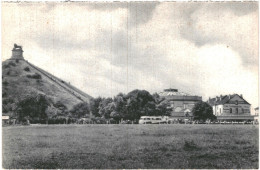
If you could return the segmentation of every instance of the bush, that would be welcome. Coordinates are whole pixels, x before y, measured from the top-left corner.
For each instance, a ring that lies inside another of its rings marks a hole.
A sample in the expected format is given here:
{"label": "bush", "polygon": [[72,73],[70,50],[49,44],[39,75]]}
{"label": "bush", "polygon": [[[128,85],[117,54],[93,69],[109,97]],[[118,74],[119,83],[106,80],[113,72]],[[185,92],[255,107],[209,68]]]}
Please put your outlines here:
{"label": "bush", "polygon": [[4,69],[9,68],[10,68],[10,65],[6,64],[8,65],[3,65],[3,67]]}
{"label": "bush", "polygon": [[7,93],[5,92],[2,93],[2,98],[7,97]]}
{"label": "bush", "polygon": [[62,124],[66,123],[66,118],[49,118],[48,120],[48,124]]}
{"label": "bush", "polygon": [[38,79],[37,80],[36,82],[38,83],[42,83],[42,80]]}
{"label": "bush", "polygon": [[3,83],[3,86],[7,86],[9,83],[7,81],[3,81],[2,85]]}
{"label": "bush", "polygon": [[19,121],[21,121],[23,118],[28,117],[34,120],[46,120],[47,118],[46,110],[50,104],[50,103],[46,97],[46,96],[39,94],[40,95],[35,95],[29,96],[26,98],[18,102],[17,106],[17,110],[18,116]]}
{"label": "bush", "polygon": [[28,78],[37,79],[41,79],[42,78],[40,74],[36,73],[32,75],[27,75]]}
{"label": "bush", "polygon": [[14,103],[14,100],[11,98],[7,98],[9,99],[3,99],[3,104]]}
{"label": "bush", "polygon": [[26,72],[30,72],[30,68],[29,67],[25,67],[24,69]]}
{"label": "bush", "polygon": [[[80,103],[76,105],[74,105],[72,109],[70,111],[74,117],[80,118],[82,117],[90,114],[90,108],[88,103],[87,102],[83,102],[81,103]],[[57,106],[57,103],[56,104]]]}
{"label": "bush", "polygon": [[90,119],[96,124],[107,124],[107,120],[104,118],[97,117],[95,118]]}
{"label": "bush", "polygon": [[14,66],[15,68],[16,64],[11,61],[11,62],[8,63],[9,66]]}

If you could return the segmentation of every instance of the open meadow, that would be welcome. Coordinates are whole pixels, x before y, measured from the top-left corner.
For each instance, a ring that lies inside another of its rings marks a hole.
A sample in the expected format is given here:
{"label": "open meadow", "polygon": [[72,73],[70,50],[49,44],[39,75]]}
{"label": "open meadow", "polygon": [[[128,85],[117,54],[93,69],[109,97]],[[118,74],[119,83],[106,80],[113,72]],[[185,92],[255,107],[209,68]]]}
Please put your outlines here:
{"label": "open meadow", "polygon": [[180,124],[158,125],[92,125],[43,125],[15,126],[3,127],[3,167],[9,169],[28,168],[44,168],[48,169],[55,168],[79,169],[96,168],[174,168],[229,168],[243,168],[258,169],[258,155],[259,151],[258,144],[258,126],[252,125],[190,125]]}

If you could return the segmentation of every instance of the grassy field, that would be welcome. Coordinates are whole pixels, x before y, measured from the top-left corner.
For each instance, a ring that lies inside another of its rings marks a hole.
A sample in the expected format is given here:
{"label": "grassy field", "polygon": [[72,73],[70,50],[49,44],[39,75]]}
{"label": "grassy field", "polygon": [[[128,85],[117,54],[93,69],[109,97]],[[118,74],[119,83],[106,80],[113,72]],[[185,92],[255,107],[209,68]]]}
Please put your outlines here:
{"label": "grassy field", "polygon": [[179,125],[174,125],[50,125],[3,127],[3,168],[28,168],[67,168],[71,169],[88,168],[172,168],[241,168],[258,168],[258,126],[248,125]]}

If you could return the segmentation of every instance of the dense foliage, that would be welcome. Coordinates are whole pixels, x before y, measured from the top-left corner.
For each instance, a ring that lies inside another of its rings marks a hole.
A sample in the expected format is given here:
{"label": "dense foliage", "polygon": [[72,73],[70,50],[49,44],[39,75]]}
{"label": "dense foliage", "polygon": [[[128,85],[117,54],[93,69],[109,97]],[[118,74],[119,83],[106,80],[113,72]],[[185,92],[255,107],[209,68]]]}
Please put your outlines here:
{"label": "dense foliage", "polygon": [[[136,121],[142,116],[166,116],[170,115],[171,111],[167,106],[168,104],[166,100],[160,98],[158,94],[151,95],[150,93],[144,90],[134,90],[127,94],[120,93],[112,98],[103,98],[99,97],[92,99],[89,103],[85,102],[80,103],[76,105],[70,110],[60,101],[54,102],[43,95],[32,95],[21,100],[16,104],[17,106],[15,110],[17,114],[16,117],[21,122],[29,119],[31,123],[46,123],[53,124],[83,122],[105,123],[107,122],[114,123],[118,123],[124,120]],[[8,104],[14,102],[10,99],[3,99],[3,110],[7,112],[12,109],[12,105]]]}
{"label": "dense foliage", "polygon": [[217,116],[213,115],[213,111],[211,106],[207,103],[202,101],[197,103],[196,103],[192,110],[193,116],[194,116],[194,120],[197,120],[206,121],[207,119],[214,120],[217,118],[215,117]]}
{"label": "dense foliage", "polygon": [[89,115],[90,111],[90,108],[88,103],[84,102],[82,103],[80,103],[74,106],[70,112],[71,112],[73,116],[78,118],[83,117],[87,115]]}
{"label": "dense foliage", "polygon": [[50,104],[47,98],[43,95],[40,94],[35,96],[30,96],[18,102],[17,106],[18,120],[20,121],[24,121],[24,119],[31,119],[46,120],[47,118],[46,110]]}
{"label": "dense foliage", "polygon": [[94,116],[106,118],[106,119],[111,118],[115,121],[118,122],[123,119],[126,120],[136,120],[143,116],[147,115],[148,116],[157,116],[170,115],[171,110],[167,108],[167,103],[164,99],[160,99],[158,94],[151,95],[150,93],[144,90],[134,90],[132,91],[125,95],[125,94],[120,93],[112,99],[113,98],[103,98],[99,97],[95,99],[92,100],[91,105],[91,109],[92,113]]}

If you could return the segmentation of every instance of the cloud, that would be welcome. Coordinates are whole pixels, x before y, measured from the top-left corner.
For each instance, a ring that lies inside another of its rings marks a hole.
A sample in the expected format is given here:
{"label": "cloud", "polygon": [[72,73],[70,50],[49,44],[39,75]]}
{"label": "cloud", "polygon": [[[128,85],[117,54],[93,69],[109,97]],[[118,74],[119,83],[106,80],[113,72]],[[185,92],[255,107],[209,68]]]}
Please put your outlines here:
{"label": "cloud", "polygon": [[113,96],[121,92],[126,93],[134,89],[145,89],[151,92],[159,92],[166,88],[172,87],[188,93],[203,96],[204,100],[215,95],[237,93],[242,93],[245,98],[256,107],[258,100],[258,55],[257,46],[258,28],[257,24],[258,18],[258,7],[256,3],[177,3],[173,2],[155,3],[142,2],[118,3],[78,3],[28,4],[18,5],[14,3],[3,4],[2,29],[3,40],[2,49],[2,61],[10,57],[13,43],[23,45],[25,58],[30,62],[69,82],[92,96]]}
{"label": "cloud", "polygon": [[130,27],[134,27],[135,25],[144,24],[150,20],[156,7],[161,3],[157,2],[120,2],[108,3],[104,3],[100,2],[102,3],[90,3],[87,5],[91,10],[106,11],[111,11],[116,10],[120,8],[126,9],[128,10],[129,20],[128,22]]}
{"label": "cloud", "polygon": [[194,43],[198,46],[201,46],[209,44],[219,44],[217,43],[225,44],[229,49],[230,47],[240,52],[240,56],[243,61],[243,66],[250,69],[258,70],[258,43],[257,39],[258,35],[258,24],[255,23],[258,19],[258,11],[257,13],[258,5],[255,3],[216,3],[207,3],[202,6],[198,9],[194,11],[186,18],[186,24],[182,25],[181,33],[182,37]]}

